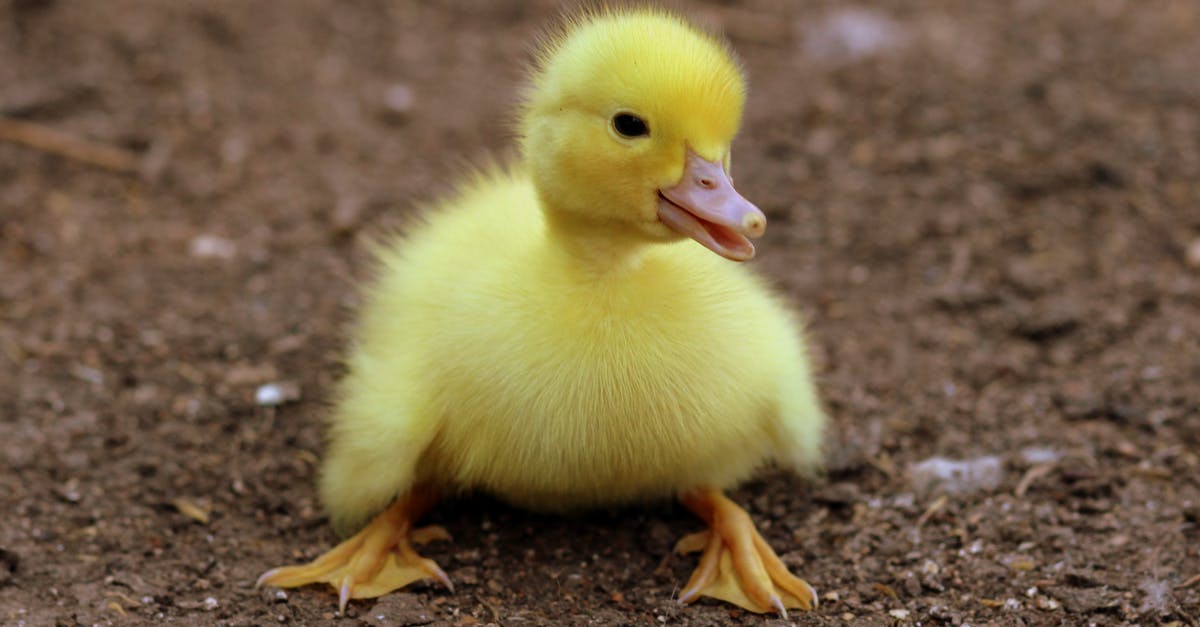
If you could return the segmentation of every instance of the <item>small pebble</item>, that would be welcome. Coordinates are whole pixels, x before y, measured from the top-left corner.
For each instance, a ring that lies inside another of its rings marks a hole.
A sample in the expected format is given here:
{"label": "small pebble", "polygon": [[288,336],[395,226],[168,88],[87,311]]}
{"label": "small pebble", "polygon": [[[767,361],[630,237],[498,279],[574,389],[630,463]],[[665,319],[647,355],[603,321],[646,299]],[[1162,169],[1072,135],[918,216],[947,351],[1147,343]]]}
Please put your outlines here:
{"label": "small pebble", "polygon": [[885,13],[861,8],[847,8],[834,11],[820,20],[807,25],[803,29],[803,44],[805,53],[811,57],[824,60],[848,61],[871,56],[902,45],[906,35],[903,26]]}
{"label": "small pebble", "polygon": [[1022,450],[1021,455],[1023,461],[1029,464],[1039,464],[1052,463],[1058,461],[1062,455],[1052,448],[1042,447],[1030,447]]}
{"label": "small pebble", "polygon": [[915,490],[923,494],[942,492],[949,494],[959,494],[996,489],[1002,482],[1004,475],[1003,463],[998,456],[984,456],[967,460],[955,460],[939,457],[930,458],[913,465],[910,469],[909,475]]}
{"label": "small pebble", "polygon": [[204,234],[192,239],[189,246],[189,251],[192,256],[202,258],[232,259],[236,254],[237,250],[234,242],[228,239],[213,235]]}
{"label": "small pebble", "polygon": [[415,103],[414,91],[408,85],[397,83],[389,86],[383,91],[380,101],[380,108],[379,113],[384,121],[398,123],[404,121],[413,110]]}
{"label": "small pebble", "polygon": [[288,402],[297,401],[300,397],[300,389],[299,384],[293,381],[282,381],[265,384],[257,388],[255,396],[256,403],[261,406],[277,406]]}
{"label": "small pebble", "polygon": [[218,600],[214,597],[207,597],[204,601],[204,606],[203,606],[206,611],[210,611],[214,610],[218,608],[219,604]]}
{"label": "small pebble", "polygon": [[1037,597],[1035,600],[1035,605],[1039,610],[1050,611],[1056,610],[1062,606],[1057,600],[1046,597]]}

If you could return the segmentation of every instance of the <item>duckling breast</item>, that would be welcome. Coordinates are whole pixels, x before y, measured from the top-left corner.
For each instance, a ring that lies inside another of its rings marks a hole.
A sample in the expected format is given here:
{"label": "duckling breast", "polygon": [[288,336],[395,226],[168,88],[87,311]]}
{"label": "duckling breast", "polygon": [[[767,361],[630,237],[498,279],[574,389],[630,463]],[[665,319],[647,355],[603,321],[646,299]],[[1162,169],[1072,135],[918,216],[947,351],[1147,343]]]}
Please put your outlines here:
{"label": "duckling breast", "polygon": [[725,285],[708,275],[687,282],[671,263],[659,268],[649,259],[647,285],[587,289],[557,284],[550,278],[504,292],[490,304],[487,325],[454,319],[454,307],[443,310],[454,344],[432,348],[434,354],[462,356],[429,361],[433,407],[443,426],[423,463],[432,479],[463,488],[484,490],[516,504],[535,509],[560,510],[665,497],[695,486],[726,487],[746,479],[772,457],[779,430],[778,370],[771,344],[778,332],[795,335],[764,291],[748,280]]}

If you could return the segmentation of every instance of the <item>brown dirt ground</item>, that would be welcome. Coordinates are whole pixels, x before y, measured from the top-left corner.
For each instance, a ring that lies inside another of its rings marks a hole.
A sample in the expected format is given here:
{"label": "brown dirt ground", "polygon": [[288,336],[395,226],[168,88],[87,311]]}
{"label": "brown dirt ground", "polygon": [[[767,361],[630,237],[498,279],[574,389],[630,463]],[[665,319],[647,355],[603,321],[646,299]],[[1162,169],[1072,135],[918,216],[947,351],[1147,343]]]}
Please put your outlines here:
{"label": "brown dirt ground", "polygon": [[[671,598],[695,562],[669,554],[674,540],[699,526],[683,509],[669,504],[565,518],[530,515],[480,498],[444,505],[431,518],[448,526],[456,541],[428,548],[459,586],[453,595],[428,585],[354,606],[343,620],[328,590],[256,591],[251,583],[267,567],[315,555],[335,541],[315,502],[314,467],[322,448],[322,421],[363,269],[362,236],[402,222],[412,205],[444,193],[468,160],[509,150],[507,119],[532,36],[557,10],[554,2],[274,2],[9,0],[0,4],[0,113],[135,152],[143,174],[117,174],[12,143],[0,143],[0,508],[0,624],[269,623],[777,624],[710,601],[682,609]],[[833,425],[827,477],[813,483],[773,474],[735,491],[788,562],[825,596],[819,611],[792,617],[800,623],[1104,624],[1200,622],[1200,186],[1200,5],[1192,0],[974,3],[896,0],[871,6],[892,21],[895,46],[857,59],[819,45],[837,3],[753,1],[691,3],[682,9],[731,38],[751,74],[752,94],[737,159],[739,186],[772,217],[758,264],[806,312]],[[933,456],[969,459],[987,455],[1001,459],[1000,484],[942,498],[909,478],[911,465]],[[273,379],[298,383],[302,398],[274,409],[255,404],[255,387]],[[206,525],[181,512],[177,498],[209,512]]]}

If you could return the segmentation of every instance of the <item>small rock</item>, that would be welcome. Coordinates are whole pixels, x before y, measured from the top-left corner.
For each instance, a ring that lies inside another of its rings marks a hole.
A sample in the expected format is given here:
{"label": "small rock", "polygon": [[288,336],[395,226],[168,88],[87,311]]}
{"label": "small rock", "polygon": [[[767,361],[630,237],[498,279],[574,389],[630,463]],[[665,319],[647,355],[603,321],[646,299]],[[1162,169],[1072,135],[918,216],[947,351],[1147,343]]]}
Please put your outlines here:
{"label": "small rock", "polygon": [[969,460],[958,461],[940,457],[929,458],[912,466],[909,471],[909,476],[916,491],[926,495],[938,492],[950,494],[959,494],[996,489],[1002,483],[1004,476],[1003,462],[997,456],[985,456]]}
{"label": "small rock", "polygon": [[69,480],[63,485],[55,489],[55,494],[65,501],[73,504],[78,503],[81,499],[81,494],[79,490],[79,480],[74,478]]}
{"label": "small rock", "polygon": [[1045,611],[1053,611],[1058,609],[1062,606],[1058,601],[1052,598],[1041,596],[1035,598],[1034,605],[1039,609]]}
{"label": "small rock", "polygon": [[266,384],[257,388],[255,396],[256,403],[261,406],[277,406],[282,404],[299,400],[301,396],[300,387],[298,383],[293,381],[280,381]]}
{"label": "small rock", "polygon": [[921,576],[921,585],[926,589],[935,592],[945,592],[945,586],[942,582],[941,578],[936,574],[932,573],[927,573]]}
{"label": "small rock", "polygon": [[235,256],[237,251],[236,244],[228,239],[213,235],[205,234],[192,239],[189,246],[189,251],[192,256],[200,258],[208,258],[231,259]]}
{"label": "small rock", "polygon": [[897,21],[880,12],[859,8],[848,8],[834,11],[820,20],[804,28],[804,51],[810,56],[817,59],[840,61],[851,61],[871,56],[900,45],[905,38],[904,29]]}
{"label": "small rock", "polygon": [[203,609],[206,611],[212,611],[218,608],[219,604],[218,600],[214,597],[207,597],[203,603]]}
{"label": "small rock", "polygon": [[81,380],[96,385],[102,385],[104,380],[103,373],[96,369],[80,364],[72,364],[70,368],[71,374]]}
{"label": "small rock", "polygon": [[1052,448],[1044,447],[1029,447],[1021,450],[1021,457],[1024,462],[1031,465],[1044,464],[1056,462],[1061,458],[1060,454]]}
{"label": "small rock", "polygon": [[379,114],[384,121],[394,123],[403,122],[413,110],[415,103],[415,94],[411,87],[400,82],[389,86],[384,89],[380,99]]}
{"label": "small rock", "polygon": [[935,605],[929,608],[929,616],[944,623],[953,624],[961,624],[962,621],[959,613],[950,609],[944,605]]}

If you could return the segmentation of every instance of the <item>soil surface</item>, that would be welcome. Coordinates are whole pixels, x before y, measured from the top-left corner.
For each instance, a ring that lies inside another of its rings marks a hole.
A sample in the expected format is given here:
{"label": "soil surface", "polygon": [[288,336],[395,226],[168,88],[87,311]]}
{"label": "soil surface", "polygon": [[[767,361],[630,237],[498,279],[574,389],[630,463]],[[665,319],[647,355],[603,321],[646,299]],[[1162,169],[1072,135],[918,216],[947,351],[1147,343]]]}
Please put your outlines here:
{"label": "soil surface", "polygon": [[[455,536],[425,549],[457,583],[454,594],[424,583],[377,600],[356,601],[342,618],[330,589],[255,590],[252,582],[266,568],[315,556],[335,543],[313,489],[324,419],[366,262],[362,239],[402,223],[417,207],[447,192],[468,163],[511,154],[510,113],[535,34],[559,11],[554,1],[318,2],[4,0],[0,5],[0,115],[119,150],[97,165],[57,154],[36,140],[0,142],[0,620],[4,624],[443,624],[780,624],[709,600],[684,608],[672,600],[696,562],[670,553],[676,539],[701,527],[682,507],[668,503],[568,518],[532,515],[480,497],[442,505],[429,517]],[[753,87],[735,161],[739,187],[772,221],[755,264],[804,311],[832,424],[826,476],[811,483],[774,473],[734,491],[787,563],[821,593],[820,609],[790,616],[797,624],[1199,624],[1200,615],[1200,4],[1192,0],[967,3],[931,0],[862,4],[755,0],[688,3],[681,10],[732,39]],[[260,404],[255,391],[276,382],[280,405]]]}

